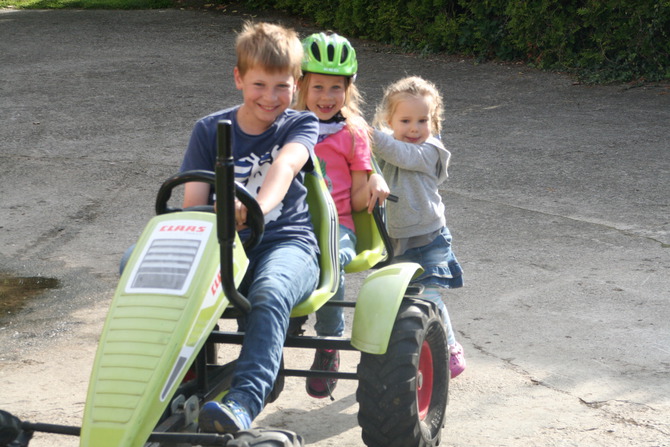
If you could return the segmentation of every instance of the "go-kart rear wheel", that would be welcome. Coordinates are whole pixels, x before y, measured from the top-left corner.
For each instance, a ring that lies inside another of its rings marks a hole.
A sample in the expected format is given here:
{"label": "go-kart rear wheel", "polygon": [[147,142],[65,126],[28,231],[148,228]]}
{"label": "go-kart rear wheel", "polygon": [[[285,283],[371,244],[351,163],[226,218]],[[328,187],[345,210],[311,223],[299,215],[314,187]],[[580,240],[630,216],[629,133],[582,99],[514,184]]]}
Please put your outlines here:
{"label": "go-kart rear wheel", "polygon": [[448,393],[449,376],[447,335],[442,317],[434,304],[424,301],[405,298],[398,313],[387,351],[384,355],[362,354],[358,369],[359,385],[356,396],[359,403],[358,421],[362,429],[362,439],[368,447],[415,447],[438,446],[440,442],[441,430],[444,424]]}

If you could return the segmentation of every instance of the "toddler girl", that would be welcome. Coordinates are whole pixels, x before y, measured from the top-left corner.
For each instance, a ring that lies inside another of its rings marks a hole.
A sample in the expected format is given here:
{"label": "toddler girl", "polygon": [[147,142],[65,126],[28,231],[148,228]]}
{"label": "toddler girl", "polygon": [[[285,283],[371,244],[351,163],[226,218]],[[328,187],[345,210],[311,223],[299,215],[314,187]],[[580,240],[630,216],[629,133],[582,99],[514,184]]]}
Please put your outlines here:
{"label": "toddler girl", "polygon": [[398,203],[387,203],[388,230],[394,246],[395,262],[417,262],[425,269],[424,273],[413,282],[424,285],[424,296],[437,303],[444,316],[450,351],[450,369],[452,378],[457,376],[466,368],[462,346],[456,341],[447,310],[440,293],[440,288],[457,288],[463,285],[462,270],[451,248],[451,234],[447,227],[444,213],[445,209],[437,186],[446,179],[450,154],[439,139],[442,119],[442,98],[435,85],[419,77],[414,76],[399,80],[386,88],[383,99],[377,110],[374,123],[380,130],[374,130],[373,141],[374,151],[393,194],[399,197]]}

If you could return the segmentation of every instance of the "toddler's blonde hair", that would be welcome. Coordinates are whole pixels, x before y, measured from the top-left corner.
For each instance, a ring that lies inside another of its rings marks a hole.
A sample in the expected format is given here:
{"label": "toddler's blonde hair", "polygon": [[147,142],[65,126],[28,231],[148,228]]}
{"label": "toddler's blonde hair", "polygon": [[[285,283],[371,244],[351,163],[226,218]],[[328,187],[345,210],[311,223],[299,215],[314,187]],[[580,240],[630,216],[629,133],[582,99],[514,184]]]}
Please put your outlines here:
{"label": "toddler's blonde hair", "polygon": [[237,35],[236,43],[237,67],[241,76],[251,69],[258,67],[270,73],[289,71],[297,82],[301,75],[301,64],[303,56],[303,47],[297,34],[294,30],[277,25],[263,22],[257,23],[245,22],[242,31]]}
{"label": "toddler's blonde hair", "polygon": [[441,134],[443,115],[443,102],[441,94],[435,85],[431,82],[417,76],[411,76],[399,80],[388,86],[384,91],[383,99],[376,109],[373,125],[379,128],[389,128],[389,123],[397,108],[398,104],[402,101],[415,98],[426,98],[428,105],[430,109],[431,131],[434,136],[438,136]]}

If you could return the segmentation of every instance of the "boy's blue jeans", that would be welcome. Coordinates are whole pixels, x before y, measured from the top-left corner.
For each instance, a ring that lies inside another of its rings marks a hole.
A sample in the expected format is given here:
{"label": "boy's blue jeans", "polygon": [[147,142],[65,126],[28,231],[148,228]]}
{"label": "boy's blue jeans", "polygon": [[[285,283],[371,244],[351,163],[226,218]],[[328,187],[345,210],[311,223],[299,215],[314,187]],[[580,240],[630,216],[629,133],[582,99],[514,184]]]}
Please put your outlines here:
{"label": "boy's blue jeans", "polygon": [[260,413],[276,379],[279,369],[291,311],[294,306],[309,297],[318,284],[319,270],[317,254],[303,245],[293,241],[285,241],[269,247],[263,252],[253,254],[247,273],[240,287],[241,293],[245,295],[252,305],[251,311],[241,323],[246,331],[234,374],[230,391],[227,395],[246,407],[250,414],[252,420]]}
{"label": "boy's blue jeans", "polygon": [[[344,309],[340,307],[324,305],[316,311],[316,317],[315,330],[318,336],[331,336],[340,337],[344,332],[345,325],[344,316]],[[344,267],[350,263],[356,255],[356,243],[357,239],[355,234],[351,229],[341,224],[339,226],[339,252],[340,274],[340,283],[337,291],[330,300],[333,301],[340,301],[344,300],[344,282],[345,278]]]}

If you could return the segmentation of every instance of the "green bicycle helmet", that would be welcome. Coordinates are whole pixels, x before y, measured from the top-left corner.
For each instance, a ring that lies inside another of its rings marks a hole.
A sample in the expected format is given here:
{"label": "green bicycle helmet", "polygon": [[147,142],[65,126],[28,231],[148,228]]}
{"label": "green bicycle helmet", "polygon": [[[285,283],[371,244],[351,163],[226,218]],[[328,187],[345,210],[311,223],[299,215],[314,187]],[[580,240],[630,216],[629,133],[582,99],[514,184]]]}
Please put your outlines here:
{"label": "green bicycle helmet", "polygon": [[304,56],[302,63],[302,68],[303,72],[307,72],[331,75],[338,75],[350,77],[355,77],[358,67],[355,50],[347,39],[334,33],[330,34],[322,33],[314,33],[303,40]]}

